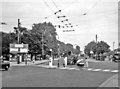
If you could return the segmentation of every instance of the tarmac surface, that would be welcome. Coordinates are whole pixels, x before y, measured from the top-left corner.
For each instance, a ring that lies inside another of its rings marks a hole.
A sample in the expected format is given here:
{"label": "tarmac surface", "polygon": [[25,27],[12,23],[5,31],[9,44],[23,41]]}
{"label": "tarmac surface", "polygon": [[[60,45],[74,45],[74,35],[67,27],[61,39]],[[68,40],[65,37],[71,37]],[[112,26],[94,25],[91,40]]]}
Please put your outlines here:
{"label": "tarmac surface", "polygon": [[[118,70],[116,71],[112,72],[116,74],[112,74],[113,76],[109,78],[104,81],[102,81],[104,82],[100,84],[99,87],[118,87]],[[27,65],[24,63],[18,64],[14,62],[11,62],[11,66],[15,67],[18,66],[33,66],[40,67],[40,65],[42,65],[47,62],[49,61],[47,60],[44,60],[40,61],[35,61],[34,63],[32,62],[28,62]],[[99,61],[91,60],[89,58],[89,61],[99,63]],[[109,62],[107,62],[111,64],[113,63]],[[76,68],[72,68],[74,69],[70,69],[73,70]],[[97,72],[98,68],[96,71],[93,72]],[[65,69],[64,67],[63,70]],[[91,71],[90,68],[89,70]],[[56,60],[57,60],[57,59],[56,58]],[[56,69],[56,66],[55,67]],[[45,68],[45,67],[44,66],[44,68]],[[49,68],[49,67],[48,66],[48,68]],[[67,68],[66,67],[66,69],[67,69]],[[78,69],[76,69],[76,70],[77,70]],[[107,73],[107,70],[106,71]]]}

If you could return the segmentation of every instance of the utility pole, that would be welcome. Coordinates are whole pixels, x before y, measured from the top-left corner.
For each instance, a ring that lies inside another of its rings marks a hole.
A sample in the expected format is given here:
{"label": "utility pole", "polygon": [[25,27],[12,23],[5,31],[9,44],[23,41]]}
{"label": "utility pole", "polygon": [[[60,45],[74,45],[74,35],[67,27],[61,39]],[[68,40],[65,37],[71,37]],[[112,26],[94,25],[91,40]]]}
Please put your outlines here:
{"label": "utility pole", "polygon": [[18,19],[18,44],[20,44],[20,26],[21,22],[20,24],[20,19]]}
{"label": "utility pole", "polygon": [[43,37],[43,33],[42,36],[42,57],[44,53],[43,43],[44,45],[43,40],[44,42]]}
{"label": "utility pole", "polygon": [[114,46],[115,42],[113,42],[113,52],[114,50]]}
{"label": "utility pole", "polygon": [[97,35],[97,33],[95,38],[96,40],[96,61],[97,59],[97,37],[98,39]]}

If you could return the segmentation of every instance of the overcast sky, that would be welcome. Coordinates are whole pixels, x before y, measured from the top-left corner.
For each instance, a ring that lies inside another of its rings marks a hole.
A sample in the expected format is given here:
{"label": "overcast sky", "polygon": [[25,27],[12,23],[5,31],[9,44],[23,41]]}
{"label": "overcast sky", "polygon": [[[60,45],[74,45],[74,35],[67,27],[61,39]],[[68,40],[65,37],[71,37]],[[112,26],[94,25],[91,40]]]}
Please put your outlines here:
{"label": "overcast sky", "polygon": [[[81,48],[82,49],[83,49],[85,45],[91,41],[95,40],[95,36],[97,33],[98,37],[98,41],[100,41],[102,40],[108,43],[111,47],[112,50],[113,46],[113,42],[115,42],[115,48],[117,47],[118,43],[118,0],[5,0],[1,0],[0,7],[2,7],[2,9],[0,9],[2,12],[0,15],[2,18],[1,22],[2,21],[7,23],[7,25],[0,25],[2,28],[1,30],[7,32],[13,31],[14,30],[13,27],[16,26],[17,26],[17,21],[18,17],[21,21],[23,27],[24,26],[28,28],[29,29],[31,29],[33,23],[40,23],[45,21],[54,23],[52,24],[55,25],[64,25],[60,21],[54,14],[54,12],[58,11],[58,9],[62,10],[62,13],[58,13],[58,15],[65,15],[66,17],[69,21],[74,27],[75,32],[63,32],[63,30],[72,30],[72,28],[56,28],[57,32],[59,36],[59,40],[60,40],[66,43],[70,43],[79,45]],[[53,3],[53,1],[54,1],[57,6],[57,8]],[[85,14],[86,12],[86,15],[82,15]],[[47,17],[47,19],[44,18]]]}

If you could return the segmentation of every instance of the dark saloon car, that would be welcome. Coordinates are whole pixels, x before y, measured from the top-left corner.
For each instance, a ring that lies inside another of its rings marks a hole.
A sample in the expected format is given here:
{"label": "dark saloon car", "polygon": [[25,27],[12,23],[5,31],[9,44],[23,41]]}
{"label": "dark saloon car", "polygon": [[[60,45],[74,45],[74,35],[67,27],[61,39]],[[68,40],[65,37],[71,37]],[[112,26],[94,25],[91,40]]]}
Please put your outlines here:
{"label": "dark saloon car", "polygon": [[120,54],[114,54],[112,59],[114,63],[115,62],[120,62]]}
{"label": "dark saloon car", "polygon": [[4,57],[2,58],[0,58],[0,69],[3,69],[8,70],[10,67],[10,62],[7,60],[3,60],[6,58]]}

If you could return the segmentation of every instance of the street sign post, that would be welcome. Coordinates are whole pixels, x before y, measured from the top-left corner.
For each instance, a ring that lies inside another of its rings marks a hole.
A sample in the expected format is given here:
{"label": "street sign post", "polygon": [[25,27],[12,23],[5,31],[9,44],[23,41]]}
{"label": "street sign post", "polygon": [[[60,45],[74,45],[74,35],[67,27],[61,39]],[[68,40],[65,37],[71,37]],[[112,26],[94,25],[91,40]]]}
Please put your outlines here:
{"label": "street sign post", "polygon": [[[28,44],[10,44],[10,53],[17,54],[29,53],[28,52]],[[17,62],[19,65],[20,61],[22,61],[22,55],[19,55],[18,59],[17,57]]]}
{"label": "street sign post", "polygon": [[17,53],[15,54],[20,53],[28,53],[28,44],[10,44],[10,53]]}

